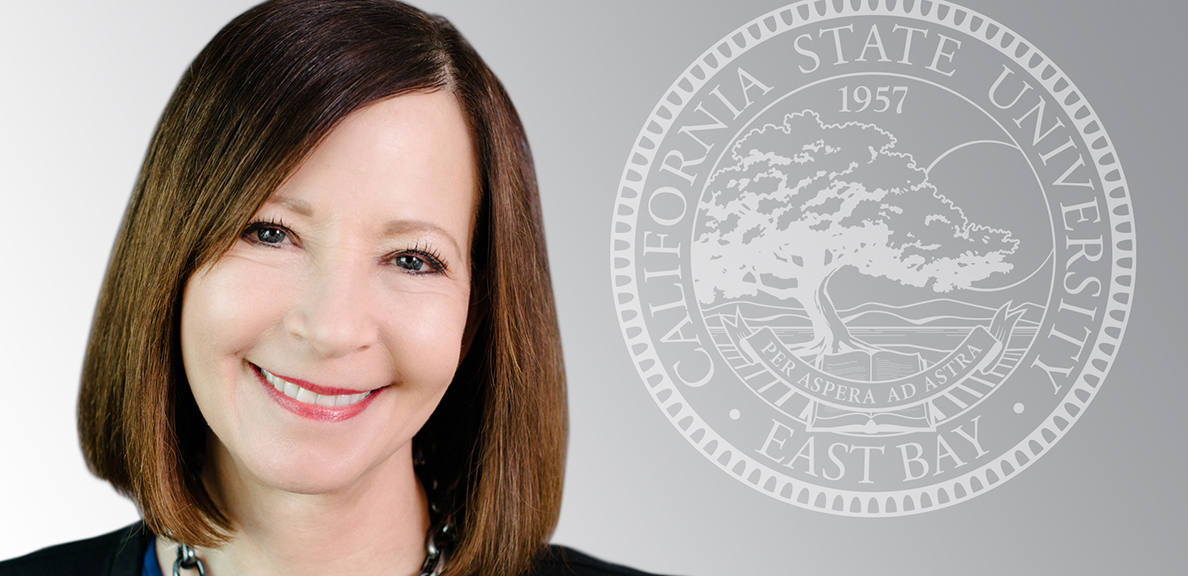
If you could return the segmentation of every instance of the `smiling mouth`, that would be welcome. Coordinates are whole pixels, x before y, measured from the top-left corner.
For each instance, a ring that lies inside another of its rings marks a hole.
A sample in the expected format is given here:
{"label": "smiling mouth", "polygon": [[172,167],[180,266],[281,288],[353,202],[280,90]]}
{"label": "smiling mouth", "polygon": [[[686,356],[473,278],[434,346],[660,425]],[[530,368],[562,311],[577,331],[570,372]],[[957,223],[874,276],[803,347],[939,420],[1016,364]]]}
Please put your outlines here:
{"label": "smiling mouth", "polygon": [[348,394],[318,393],[283,378],[275,375],[260,367],[252,364],[253,368],[262,376],[265,382],[270,385],[278,392],[291,399],[304,404],[314,405],[326,408],[343,407],[351,406],[359,403],[371,396],[376,391],[370,391]]}

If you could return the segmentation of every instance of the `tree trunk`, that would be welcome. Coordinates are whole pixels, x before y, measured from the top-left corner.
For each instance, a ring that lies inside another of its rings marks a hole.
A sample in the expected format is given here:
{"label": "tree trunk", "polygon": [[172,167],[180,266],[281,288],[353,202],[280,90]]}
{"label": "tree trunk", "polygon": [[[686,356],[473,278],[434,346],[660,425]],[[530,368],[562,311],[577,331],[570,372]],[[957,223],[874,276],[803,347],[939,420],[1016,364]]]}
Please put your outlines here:
{"label": "tree trunk", "polygon": [[834,269],[824,276],[813,293],[811,301],[805,298],[802,302],[812,324],[813,340],[798,350],[798,354],[807,360],[811,357],[816,360],[822,354],[837,354],[857,349],[864,350],[872,350],[871,346],[853,337],[838,314],[827,292],[827,286],[830,279],[838,269]]}

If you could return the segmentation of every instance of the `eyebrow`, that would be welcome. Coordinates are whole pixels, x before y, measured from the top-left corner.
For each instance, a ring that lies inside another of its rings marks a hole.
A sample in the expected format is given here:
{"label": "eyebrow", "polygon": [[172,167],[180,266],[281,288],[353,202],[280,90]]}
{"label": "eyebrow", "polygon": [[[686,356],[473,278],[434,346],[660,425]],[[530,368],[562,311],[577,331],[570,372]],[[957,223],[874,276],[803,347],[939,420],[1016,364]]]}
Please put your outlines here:
{"label": "eyebrow", "polygon": [[448,232],[444,229],[432,223],[418,220],[394,220],[385,224],[383,228],[383,234],[386,236],[394,236],[406,234],[411,232],[426,231],[432,232],[445,238],[451,242],[456,252],[464,256],[466,255],[459,245],[456,239]]}
{"label": "eyebrow", "polygon": [[[393,220],[383,225],[383,236],[388,237],[402,235],[414,232],[422,232],[426,231],[434,233],[448,239],[459,254],[464,254],[456,239],[446,230],[432,223],[419,220]],[[266,204],[277,204],[300,215],[308,218],[313,216],[313,209],[308,203],[300,199],[280,198],[266,200]]]}
{"label": "eyebrow", "polygon": [[312,217],[313,211],[309,204],[299,199],[271,198],[266,201],[266,204],[277,204],[286,208],[300,215],[307,217]]}

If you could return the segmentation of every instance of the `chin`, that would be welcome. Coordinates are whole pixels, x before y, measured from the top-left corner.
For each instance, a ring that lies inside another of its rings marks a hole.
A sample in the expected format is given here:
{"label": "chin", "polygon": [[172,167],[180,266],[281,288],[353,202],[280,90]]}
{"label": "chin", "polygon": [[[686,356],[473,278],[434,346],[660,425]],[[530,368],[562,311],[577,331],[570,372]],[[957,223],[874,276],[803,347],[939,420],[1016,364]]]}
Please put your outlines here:
{"label": "chin", "polygon": [[311,495],[337,493],[347,490],[358,482],[365,474],[356,466],[309,464],[291,465],[287,462],[285,465],[269,467],[256,476],[263,482],[272,488],[291,493]]}
{"label": "chin", "polygon": [[348,448],[327,444],[305,442],[288,444],[252,454],[250,450],[236,458],[225,447],[220,450],[221,457],[216,465],[220,472],[222,483],[237,483],[233,476],[241,481],[252,479],[259,487],[297,494],[311,495],[342,493],[365,487],[376,477],[391,478],[412,469],[411,440],[397,447],[379,446],[372,442],[354,443]]}

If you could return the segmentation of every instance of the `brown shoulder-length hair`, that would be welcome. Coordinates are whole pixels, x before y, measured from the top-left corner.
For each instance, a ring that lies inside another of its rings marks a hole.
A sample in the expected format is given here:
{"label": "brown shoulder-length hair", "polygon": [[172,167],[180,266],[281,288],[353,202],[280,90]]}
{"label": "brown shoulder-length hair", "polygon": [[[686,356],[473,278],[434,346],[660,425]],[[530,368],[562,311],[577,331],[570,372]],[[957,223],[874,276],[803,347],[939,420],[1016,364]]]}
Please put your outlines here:
{"label": "brown shoulder-length hair", "polygon": [[442,90],[455,95],[466,117],[476,153],[480,187],[472,252],[472,316],[482,316],[468,351],[437,410],[414,439],[417,469],[439,520],[452,522],[458,538],[446,569],[449,575],[522,573],[554,529],[559,511],[566,443],[566,412],[564,375],[535,174],[523,127],[503,87],[468,43],[447,21],[391,0],[275,0],[249,10],[222,29],[187,69],[157,128],[118,235],[99,298],[85,358],[79,404],[79,430],[86,459],[92,471],[135,500],[151,530],[193,545],[218,546],[234,528],[206,491],[200,478],[207,431],[181,368],[179,321],[183,287],[195,271],[219,258],[232,245],[263,202],[344,117],[368,103],[406,93]]}

